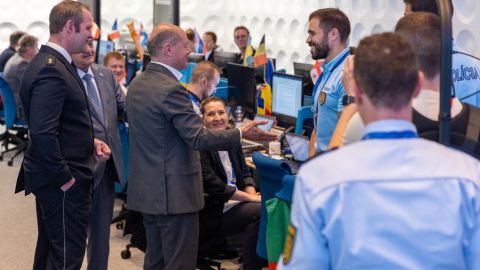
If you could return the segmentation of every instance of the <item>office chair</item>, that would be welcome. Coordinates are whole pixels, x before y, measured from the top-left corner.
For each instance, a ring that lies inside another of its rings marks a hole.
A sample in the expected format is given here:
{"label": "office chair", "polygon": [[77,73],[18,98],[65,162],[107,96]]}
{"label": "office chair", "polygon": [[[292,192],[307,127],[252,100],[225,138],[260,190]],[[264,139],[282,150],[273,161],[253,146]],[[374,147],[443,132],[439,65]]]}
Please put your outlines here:
{"label": "office chair", "polygon": [[[118,126],[120,135],[120,141],[122,149],[122,155],[124,167],[124,178],[127,185],[128,182],[128,161],[129,145],[128,132],[128,128],[124,122],[119,122]],[[116,228],[120,230],[124,228],[124,221],[126,220],[128,211],[126,207],[124,202],[118,216],[112,219],[111,224],[116,224]],[[117,198],[119,198],[125,202],[126,202],[126,196],[125,191],[119,182],[115,182],[115,193],[117,194]]]}
{"label": "office chair", "polygon": [[188,84],[190,80],[191,76],[191,73],[193,69],[194,69],[197,64],[195,63],[188,63],[187,67],[184,70],[183,68],[180,72],[184,75],[183,76],[180,81],[186,84]]}
{"label": "office chair", "polygon": [[[20,153],[24,152],[27,146],[27,138],[22,138],[16,135],[23,133],[23,134],[27,134],[28,130],[23,120],[16,118],[17,111],[16,104],[13,93],[8,84],[3,78],[0,78],[0,86],[4,109],[4,115],[6,130],[3,136],[3,145],[5,146],[5,150],[0,154],[0,160],[3,160],[4,154],[10,152],[16,151],[13,155],[8,162],[8,166],[13,166],[13,161]],[[16,144],[16,146],[12,148],[8,148],[9,144]],[[16,131],[16,134],[9,132],[11,131]]]}
{"label": "office chair", "polygon": [[302,130],[304,125],[304,121],[309,119],[313,119],[313,115],[312,108],[311,106],[303,106],[299,108],[297,118],[295,129],[295,134],[301,135],[302,134]]}
{"label": "office chair", "polygon": [[278,192],[281,188],[282,180],[285,175],[291,175],[292,173],[290,166],[286,162],[272,158],[259,152],[254,152],[252,156],[256,168],[256,172],[260,179],[261,201],[261,215],[259,233],[256,250],[259,256],[267,260],[266,235],[266,229],[268,218],[266,208],[266,201],[274,197],[276,192]]}

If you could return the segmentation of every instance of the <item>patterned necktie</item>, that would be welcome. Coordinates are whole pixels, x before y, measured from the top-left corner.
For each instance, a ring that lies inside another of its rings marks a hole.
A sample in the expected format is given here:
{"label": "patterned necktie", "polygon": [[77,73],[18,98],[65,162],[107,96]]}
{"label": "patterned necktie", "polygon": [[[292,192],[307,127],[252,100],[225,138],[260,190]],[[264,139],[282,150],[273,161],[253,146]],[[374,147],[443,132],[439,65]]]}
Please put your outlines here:
{"label": "patterned necktie", "polygon": [[103,125],[104,117],[101,102],[95,85],[93,81],[93,76],[87,73],[83,76],[83,80],[85,80],[87,85],[86,89],[87,95],[91,105],[92,105],[93,109],[91,112],[97,119],[101,119],[100,120]]}

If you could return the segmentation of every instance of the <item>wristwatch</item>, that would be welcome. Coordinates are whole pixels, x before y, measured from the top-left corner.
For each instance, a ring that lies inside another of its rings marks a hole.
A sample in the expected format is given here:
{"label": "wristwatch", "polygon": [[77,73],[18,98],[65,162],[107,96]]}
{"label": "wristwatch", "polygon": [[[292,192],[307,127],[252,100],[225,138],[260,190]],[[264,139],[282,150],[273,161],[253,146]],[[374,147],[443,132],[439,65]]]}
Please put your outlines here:
{"label": "wristwatch", "polygon": [[354,96],[344,95],[342,101],[342,105],[346,106],[347,105],[354,103],[355,103],[355,98]]}

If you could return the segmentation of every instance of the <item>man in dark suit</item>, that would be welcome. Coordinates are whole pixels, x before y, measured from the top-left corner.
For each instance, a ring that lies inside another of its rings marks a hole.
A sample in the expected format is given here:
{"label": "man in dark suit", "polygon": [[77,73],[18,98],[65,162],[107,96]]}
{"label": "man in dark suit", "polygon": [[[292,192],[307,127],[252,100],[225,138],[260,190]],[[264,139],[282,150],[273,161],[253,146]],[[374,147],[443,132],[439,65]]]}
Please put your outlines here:
{"label": "man in dark suit", "polygon": [[[111,70],[103,66],[94,64],[95,56],[95,51],[92,43],[89,43],[86,52],[72,55],[73,62],[75,63],[79,76],[82,80],[86,90],[89,101],[94,137],[106,143],[111,150],[111,158],[106,161],[96,161],[94,169],[94,178],[92,202],[90,217],[88,227],[88,242],[87,246],[88,270],[108,270],[108,265],[110,226],[112,218],[115,195],[114,186],[114,182],[118,179],[123,188],[125,185],[123,174],[123,161],[118,126],[118,119],[123,118],[125,101],[125,96]],[[102,110],[98,113],[92,113],[96,109]]]}
{"label": "man in dark suit", "polygon": [[30,138],[17,182],[16,193],[25,190],[26,194],[33,193],[36,197],[38,236],[33,269],[80,269],[85,252],[87,225],[90,203],[90,191],[93,178],[94,157],[104,160],[109,159],[108,146],[99,141],[94,142],[93,132],[88,103],[83,85],[71,61],[70,54],[84,51],[87,44],[91,39],[92,16],[87,5],[74,1],[62,1],[52,9],[49,17],[50,39],[33,59],[24,74],[20,87],[20,95],[29,129]]}
{"label": "man in dark suit", "polygon": [[179,82],[182,75],[179,71],[187,66],[188,56],[191,51],[188,46],[188,40],[183,30],[175,25],[158,24],[152,32],[147,46],[152,59],[146,70],[134,79],[130,86],[127,96],[127,107],[130,129],[130,152],[128,196],[127,208],[143,213],[148,245],[146,253],[144,269],[175,269],[186,270],[195,269],[198,240],[198,212],[204,206],[200,164],[198,150],[226,150],[239,147],[241,136],[252,139],[265,140],[272,140],[276,138],[274,134],[262,132],[257,125],[266,123],[257,121],[245,125],[241,130],[215,131],[203,128],[201,119],[194,111],[186,90]]}
{"label": "man in dark suit", "polygon": [[204,51],[205,50],[207,51],[205,55],[206,60],[211,62],[215,62],[215,57],[214,55],[217,48],[217,43],[216,45],[217,40],[217,36],[214,32],[210,31],[208,31],[203,34],[203,41],[205,45]]}

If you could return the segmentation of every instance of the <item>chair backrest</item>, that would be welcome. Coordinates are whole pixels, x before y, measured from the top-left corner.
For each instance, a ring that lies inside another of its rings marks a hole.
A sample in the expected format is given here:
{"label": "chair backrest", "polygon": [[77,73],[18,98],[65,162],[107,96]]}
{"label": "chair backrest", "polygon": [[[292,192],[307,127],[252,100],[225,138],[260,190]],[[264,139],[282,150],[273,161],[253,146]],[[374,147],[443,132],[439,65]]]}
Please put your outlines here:
{"label": "chair backrest", "polygon": [[185,69],[184,69],[180,71],[183,75],[183,76],[180,81],[181,82],[188,84],[190,81],[192,71],[197,64],[196,63],[192,63],[190,62]]}
{"label": "chair backrest", "polygon": [[282,180],[281,187],[281,189],[274,195],[277,197],[286,201],[291,202],[292,200],[294,184],[295,182],[296,176],[292,175],[285,175]]}
{"label": "chair backrest", "polygon": [[305,120],[314,118],[313,117],[313,113],[311,107],[312,106],[303,106],[299,108],[296,123],[295,130],[295,134],[301,135],[303,126]]}
{"label": "chair backrest", "polygon": [[265,202],[274,197],[276,192],[278,192],[281,188],[282,180],[285,175],[291,175],[292,173],[289,165],[283,161],[274,159],[259,152],[253,152],[253,161],[256,167],[256,172],[260,179],[261,201],[261,216],[258,240],[256,250],[257,254],[267,260],[266,239],[266,228],[268,220]]}
{"label": "chair backrest", "polygon": [[[128,127],[127,129],[125,122],[121,122],[118,124],[120,136],[120,141],[122,149],[122,155],[124,167],[124,178],[126,183],[128,183],[128,164],[129,158],[128,160],[129,150],[129,142]],[[121,186],[118,182],[115,182],[115,192],[117,193],[121,193],[124,191]]]}
{"label": "chair backrest", "polygon": [[16,104],[13,93],[8,84],[3,78],[0,78],[0,85],[1,93],[3,101],[3,111],[5,120],[6,128],[9,129],[13,128],[16,118]]}

